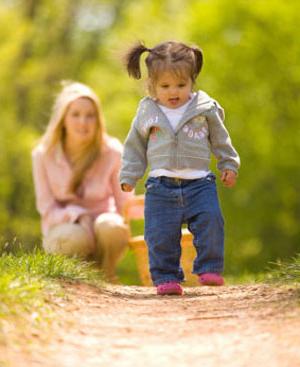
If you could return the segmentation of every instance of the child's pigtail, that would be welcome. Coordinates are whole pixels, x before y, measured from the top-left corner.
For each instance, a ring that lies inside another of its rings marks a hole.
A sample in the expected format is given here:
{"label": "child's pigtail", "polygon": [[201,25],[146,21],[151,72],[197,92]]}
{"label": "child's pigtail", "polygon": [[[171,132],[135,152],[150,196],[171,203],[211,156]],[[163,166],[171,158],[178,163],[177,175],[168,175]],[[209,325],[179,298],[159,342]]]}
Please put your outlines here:
{"label": "child's pigtail", "polygon": [[140,58],[142,54],[146,51],[152,51],[146,47],[141,43],[137,43],[139,44],[134,45],[128,52],[125,57],[125,62],[126,66],[129,76],[130,76],[136,79],[140,79],[141,77],[140,62]]}
{"label": "child's pigtail", "polygon": [[195,60],[194,78],[194,80],[196,79],[202,68],[203,64],[203,54],[201,49],[196,46],[192,47],[191,48],[194,54]]}

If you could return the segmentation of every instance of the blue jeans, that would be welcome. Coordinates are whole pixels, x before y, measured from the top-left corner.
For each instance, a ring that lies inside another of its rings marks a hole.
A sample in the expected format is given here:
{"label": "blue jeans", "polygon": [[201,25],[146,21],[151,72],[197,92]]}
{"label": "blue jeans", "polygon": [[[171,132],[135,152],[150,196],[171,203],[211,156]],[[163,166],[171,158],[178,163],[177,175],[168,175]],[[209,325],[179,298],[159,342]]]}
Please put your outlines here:
{"label": "blue jeans", "polygon": [[224,223],[219,204],[214,175],[210,173],[207,177],[193,180],[177,179],[162,177],[155,178],[149,177],[145,185],[146,189],[145,202],[145,239],[147,243],[152,281],[156,285],[170,281],[180,282],[184,280],[183,270],[180,265],[181,249],[181,228],[183,223],[187,223],[188,228],[193,235],[193,242],[197,255],[194,261],[192,273],[197,274],[211,272],[222,273],[224,265]]}

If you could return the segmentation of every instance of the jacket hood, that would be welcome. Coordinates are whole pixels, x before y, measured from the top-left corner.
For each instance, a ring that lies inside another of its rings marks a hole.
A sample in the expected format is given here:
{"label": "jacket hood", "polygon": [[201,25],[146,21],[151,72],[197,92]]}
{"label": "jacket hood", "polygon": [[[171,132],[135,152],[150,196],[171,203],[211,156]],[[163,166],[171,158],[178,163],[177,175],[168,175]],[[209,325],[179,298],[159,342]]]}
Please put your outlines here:
{"label": "jacket hood", "polygon": [[[217,113],[222,120],[224,120],[224,111],[222,107],[204,91],[199,90],[193,95],[192,99],[184,113],[182,118],[176,128],[175,132],[181,129],[184,124],[191,119],[198,115],[212,112]],[[147,126],[152,124],[156,122],[159,115],[160,117],[163,113],[153,98],[149,97],[144,97],[141,101],[139,105],[135,122],[138,126],[141,122],[143,126],[142,130],[147,131]],[[174,132],[170,124],[166,122],[167,121],[162,121],[169,130],[173,135]]]}
{"label": "jacket hood", "polygon": [[[195,115],[205,112],[217,107],[222,119],[224,119],[224,111],[222,107],[212,98],[205,92],[200,90],[194,94],[190,103],[187,108],[185,113],[187,120]],[[147,107],[153,106],[153,104],[156,105],[156,102],[150,97],[145,97],[140,101],[140,106],[142,110],[147,110]]]}
{"label": "jacket hood", "polygon": [[187,119],[191,118],[195,115],[209,111],[215,108],[217,109],[219,114],[223,121],[225,117],[224,110],[221,106],[220,106],[218,102],[212,98],[205,92],[201,90],[199,90],[194,97],[188,107],[186,113],[186,117]]}

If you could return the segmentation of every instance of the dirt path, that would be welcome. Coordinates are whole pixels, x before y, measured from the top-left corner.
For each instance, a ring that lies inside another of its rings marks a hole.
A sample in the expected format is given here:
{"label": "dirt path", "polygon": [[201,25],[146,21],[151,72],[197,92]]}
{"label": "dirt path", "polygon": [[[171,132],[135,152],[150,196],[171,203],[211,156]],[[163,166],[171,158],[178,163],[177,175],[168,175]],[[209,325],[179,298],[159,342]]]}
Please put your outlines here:
{"label": "dirt path", "polygon": [[58,367],[115,367],[150,367],[167,366],[178,367],[191,366],[214,367],[251,367],[255,366],[282,367],[300,367],[300,308],[295,289],[279,288],[263,285],[186,288],[184,297],[169,296],[157,297],[153,288],[126,286],[113,286],[100,290],[90,286],[65,284],[67,296],[62,300],[54,300],[59,319],[50,329],[36,331],[25,337],[18,345],[4,350],[6,359],[5,367],[29,366]]}

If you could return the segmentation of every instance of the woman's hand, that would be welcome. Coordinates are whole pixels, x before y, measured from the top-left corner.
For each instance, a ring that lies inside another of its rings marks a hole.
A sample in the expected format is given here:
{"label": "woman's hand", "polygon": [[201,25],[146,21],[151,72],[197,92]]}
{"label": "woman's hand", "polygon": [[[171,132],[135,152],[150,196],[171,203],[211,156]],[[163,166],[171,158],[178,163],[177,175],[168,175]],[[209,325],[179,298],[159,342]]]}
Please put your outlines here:
{"label": "woman's hand", "polygon": [[131,185],[124,183],[120,185],[122,186],[121,187],[122,191],[126,192],[130,192],[134,189],[133,188]]}
{"label": "woman's hand", "polygon": [[224,186],[229,187],[229,188],[232,187],[236,184],[236,179],[237,175],[234,171],[226,169],[226,170],[223,171],[221,177],[221,181],[223,182]]}

